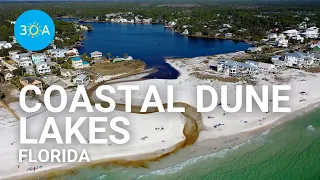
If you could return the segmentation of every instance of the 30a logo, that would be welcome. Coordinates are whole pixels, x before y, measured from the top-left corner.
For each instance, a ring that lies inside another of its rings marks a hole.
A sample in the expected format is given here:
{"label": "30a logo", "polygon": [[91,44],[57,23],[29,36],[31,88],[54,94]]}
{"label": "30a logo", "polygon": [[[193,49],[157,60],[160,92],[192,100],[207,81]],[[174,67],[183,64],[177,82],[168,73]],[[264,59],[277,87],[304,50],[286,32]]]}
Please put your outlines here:
{"label": "30a logo", "polygon": [[50,16],[44,12],[39,10],[29,10],[20,15],[15,23],[14,32],[17,42],[23,47],[28,50],[35,51],[41,50],[47,47],[53,41],[55,33],[55,28],[54,23]]}
{"label": "30a logo", "polygon": [[40,23],[35,22],[32,24],[27,25],[29,26],[23,25],[19,26],[22,28],[22,33],[21,31],[20,35],[25,36],[25,35],[29,36],[33,37],[31,38],[37,37],[41,35],[50,35],[50,32],[47,25],[46,25],[42,28],[43,27],[38,24]]}

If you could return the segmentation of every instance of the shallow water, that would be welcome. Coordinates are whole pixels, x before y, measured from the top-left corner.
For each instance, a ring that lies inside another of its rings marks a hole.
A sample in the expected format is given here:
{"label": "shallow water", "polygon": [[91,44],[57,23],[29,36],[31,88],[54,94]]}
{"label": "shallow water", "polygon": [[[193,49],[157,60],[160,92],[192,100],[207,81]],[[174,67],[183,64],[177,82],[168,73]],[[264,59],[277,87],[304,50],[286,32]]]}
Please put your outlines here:
{"label": "shallow water", "polygon": [[[110,167],[108,170],[100,168],[94,168],[83,170],[72,176],[68,176],[58,177],[58,179],[89,179],[98,180],[139,179],[143,180],[156,179],[164,179],[168,180],[175,179],[189,180],[204,179],[298,179],[320,179],[320,110],[318,110],[298,118],[298,119],[284,123],[268,131],[257,137],[252,138],[248,142],[230,149],[227,149],[220,152],[189,159],[184,153],[179,153],[169,157],[178,159],[185,158],[184,162],[160,169],[132,168],[126,168]],[[167,158],[157,163],[167,163]]]}

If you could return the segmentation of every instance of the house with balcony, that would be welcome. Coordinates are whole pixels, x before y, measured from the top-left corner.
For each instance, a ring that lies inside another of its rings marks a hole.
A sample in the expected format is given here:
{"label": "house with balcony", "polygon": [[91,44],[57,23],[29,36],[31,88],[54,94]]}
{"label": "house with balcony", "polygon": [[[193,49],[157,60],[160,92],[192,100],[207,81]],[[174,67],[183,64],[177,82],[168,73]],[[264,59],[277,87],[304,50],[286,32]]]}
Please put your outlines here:
{"label": "house with balcony", "polygon": [[24,77],[20,79],[20,82],[22,86],[22,88],[28,85],[34,85],[38,87],[42,92],[43,90],[43,86],[41,81],[35,78],[31,77]]}
{"label": "house with balcony", "polygon": [[285,55],[284,60],[286,64],[287,67],[300,68],[313,65],[314,63],[314,54],[310,54],[306,53],[294,52],[296,53],[290,53]]}
{"label": "house with balcony", "polygon": [[103,56],[102,52],[96,51],[90,53],[91,58],[98,59],[102,57]]}
{"label": "house with balcony", "polygon": [[319,28],[315,27],[309,27],[311,28],[307,28],[305,32],[301,33],[301,36],[307,38],[314,39],[318,38],[319,34]]}
{"label": "house with balcony", "polygon": [[81,58],[79,57],[73,57],[72,60],[72,67],[76,69],[84,68],[83,67],[83,62]]}
{"label": "house with balcony", "polygon": [[255,72],[256,70],[256,66],[249,62],[245,63],[239,62],[232,60],[220,60],[217,66],[217,71],[220,72],[224,73],[227,75],[235,76],[242,75],[251,74]]}
{"label": "house with balcony", "polygon": [[71,48],[73,49],[69,49],[66,54],[71,57],[74,57],[79,56],[79,53],[77,49],[75,48]]}
{"label": "house with balcony", "polygon": [[0,41],[0,49],[7,49],[12,48],[12,44],[7,42],[8,41]]}
{"label": "house with balcony", "polygon": [[38,73],[41,74],[46,74],[51,72],[50,66],[45,62],[41,62],[37,64],[36,67]]}
{"label": "house with balcony", "polygon": [[283,32],[284,35],[290,38],[295,37],[299,34],[301,33],[295,29],[290,29],[292,30],[287,30]]}
{"label": "house with balcony", "polygon": [[13,50],[15,51],[10,51],[8,52],[10,59],[14,60],[19,58],[19,57],[18,53],[21,51],[18,50]]}
{"label": "house with balcony", "polygon": [[51,49],[47,51],[51,57],[56,58],[62,58],[66,57],[67,52],[68,54],[68,49],[63,49],[57,48],[59,49]]}
{"label": "house with balcony", "polygon": [[25,67],[26,72],[24,73],[31,76],[36,74],[34,68],[31,66],[27,66],[29,67]]}
{"label": "house with balcony", "polygon": [[271,33],[269,34],[268,35],[268,39],[277,39],[278,37],[279,36],[275,33]]}
{"label": "house with balcony", "polygon": [[43,62],[46,62],[46,58],[47,58],[45,54],[43,53],[35,53],[37,54],[32,54],[31,57],[34,64],[36,65]]}
{"label": "house with balcony", "polygon": [[79,86],[80,85],[84,85],[85,86],[89,84],[90,79],[87,75],[83,74],[79,75],[72,81],[75,83],[75,84]]}
{"label": "house with balcony", "polygon": [[258,65],[258,70],[261,72],[270,72],[268,73],[272,72],[275,72],[276,70],[276,68],[274,64],[265,63],[261,62],[259,62]]}
{"label": "house with balcony", "polygon": [[33,63],[31,59],[26,59],[22,58],[21,60],[21,58],[14,61],[18,64],[19,67],[27,68],[28,67],[32,67],[33,65]]}

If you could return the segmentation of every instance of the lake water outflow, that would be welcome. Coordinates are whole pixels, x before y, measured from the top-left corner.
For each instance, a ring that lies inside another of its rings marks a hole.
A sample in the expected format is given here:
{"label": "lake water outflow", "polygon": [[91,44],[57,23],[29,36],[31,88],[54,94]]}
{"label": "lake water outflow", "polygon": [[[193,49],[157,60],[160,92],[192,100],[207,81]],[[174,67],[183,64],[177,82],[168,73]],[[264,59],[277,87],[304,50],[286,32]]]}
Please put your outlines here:
{"label": "lake water outflow", "polygon": [[79,52],[89,54],[94,51],[99,51],[106,55],[109,51],[113,57],[121,57],[126,53],[136,59],[140,59],[146,62],[148,68],[156,68],[160,70],[147,78],[170,79],[175,79],[180,75],[177,71],[164,61],[166,57],[175,57],[180,58],[184,57],[188,58],[193,57],[227,53],[246,50],[250,45],[243,42],[236,42],[231,40],[211,39],[189,37],[183,36],[159,24],[151,25],[133,24],[94,23],[84,23],[90,25],[94,30],[85,33],[84,47],[79,47]]}

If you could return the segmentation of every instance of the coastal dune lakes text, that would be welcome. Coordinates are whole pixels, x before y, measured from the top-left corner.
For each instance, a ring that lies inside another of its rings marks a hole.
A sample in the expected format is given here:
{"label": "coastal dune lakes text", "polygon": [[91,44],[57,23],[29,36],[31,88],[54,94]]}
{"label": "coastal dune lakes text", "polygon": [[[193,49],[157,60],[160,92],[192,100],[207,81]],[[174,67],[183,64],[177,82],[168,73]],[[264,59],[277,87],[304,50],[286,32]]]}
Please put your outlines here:
{"label": "coastal dune lakes text", "polygon": [[[126,129],[130,128],[130,121],[124,117],[114,117],[109,121],[107,117],[79,117],[76,122],[72,125],[72,117],[65,117],[65,138],[61,134],[54,117],[47,117],[41,136],[37,139],[27,138],[28,130],[33,129],[27,126],[27,122],[26,117],[20,117],[20,144],[45,144],[47,140],[51,139],[57,144],[72,144],[72,139],[73,135],[81,144],[108,144],[108,140],[115,144],[122,145],[127,143],[130,139],[130,132]],[[221,86],[220,96],[221,102],[218,102],[218,93],[213,87],[204,85],[199,85],[196,90],[197,104],[197,112],[211,112],[218,104],[226,112],[233,113],[239,111],[242,107],[243,103],[242,99],[245,98],[246,112],[252,112],[253,99],[262,112],[269,112],[269,103],[268,90],[268,85],[262,86],[261,92],[262,96],[261,99],[253,86],[249,85],[244,86],[240,85],[236,86],[236,103],[234,107],[230,107],[228,103],[228,88],[225,84]],[[84,86],[79,86],[74,95],[68,111],[70,113],[75,113],[77,108],[85,109],[86,112],[94,112],[93,107],[100,112],[107,113],[114,111],[116,107],[116,101],[102,93],[107,90],[110,94],[114,94],[118,91],[124,91],[125,95],[125,112],[131,112],[132,100],[132,92],[140,89],[138,85],[118,85],[115,90],[114,86],[102,85],[97,88],[95,92],[98,99],[109,104],[106,108],[100,103],[96,103],[92,106]],[[42,149],[35,153],[30,149],[19,149],[19,163],[25,159],[31,162],[80,162],[84,161],[89,162],[91,161],[85,148],[79,153],[73,149]],[[167,108],[165,109],[156,86],[150,84],[141,107],[140,112],[147,112],[148,107],[157,108],[159,112],[185,112],[185,107],[174,107],[174,87],[171,85],[167,85],[167,98],[166,102]],[[68,97],[67,93],[63,87],[57,85],[53,85],[46,89],[44,93],[44,104],[47,110],[53,113],[60,113],[67,108]],[[291,85],[274,85],[272,88],[272,112],[291,112],[291,107],[279,107],[279,101],[289,101],[289,96],[285,95],[280,95],[280,91],[287,91],[291,90]],[[32,85],[28,85],[21,90],[20,97],[20,106],[25,112],[32,113],[39,111],[42,105],[41,103],[37,103],[32,107],[28,107],[26,101],[26,93],[33,90],[36,95],[41,95],[41,90],[36,86]],[[122,139],[113,134],[109,135],[109,139],[105,138],[97,138],[97,134],[106,132],[105,123],[109,123],[111,129],[116,133],[122,135]],[[86,120],[89,120],[89,139],[85,139],[79,128]],[[58,92],[61,101],[57,107],[53,107],[51,100],[51,93]],[[204,98],[211,101],[210,105],[204,105]],[[122,123],[124,127],[117,126],[118,121]],[[245,97],[243,97],[243,90],[245,90]],[[210,93],[204,97],[205,93]]]}

